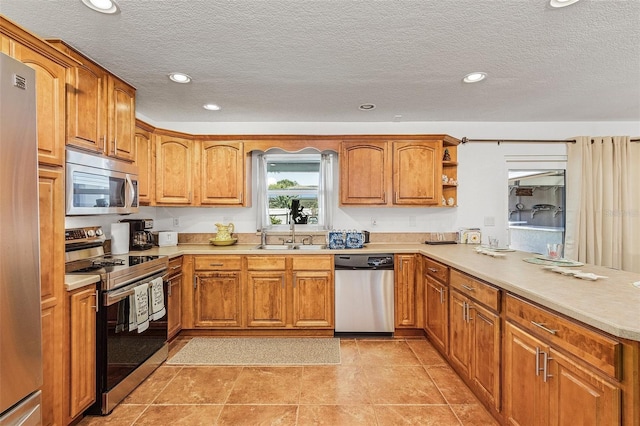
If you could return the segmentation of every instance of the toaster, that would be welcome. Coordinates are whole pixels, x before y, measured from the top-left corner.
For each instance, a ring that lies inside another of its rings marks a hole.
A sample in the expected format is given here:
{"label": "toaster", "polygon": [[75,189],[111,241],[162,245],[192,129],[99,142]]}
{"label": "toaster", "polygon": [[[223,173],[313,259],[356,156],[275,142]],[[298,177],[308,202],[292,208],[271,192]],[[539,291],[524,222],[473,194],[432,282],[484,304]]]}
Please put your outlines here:
{"label": "toaster", "polygon": [[174,231],[158,231],[157,234],[157,245],[160,247],[173,246],[177,246],[178,242],[178,233]]}

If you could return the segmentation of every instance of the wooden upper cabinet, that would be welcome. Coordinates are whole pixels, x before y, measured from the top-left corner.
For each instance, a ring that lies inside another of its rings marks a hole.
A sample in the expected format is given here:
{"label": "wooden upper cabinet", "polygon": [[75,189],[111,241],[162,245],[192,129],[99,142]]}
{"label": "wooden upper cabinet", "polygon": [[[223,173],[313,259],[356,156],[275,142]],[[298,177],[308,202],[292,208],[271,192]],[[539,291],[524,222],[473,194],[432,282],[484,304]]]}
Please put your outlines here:
{"label": "wooden upper cabinet", "polygon": [[135,150],[136,146],[134,137],[135,133],[135,89],[123,81],[110,74],[108,77],[108,128],[107,137],[108,141],[107,150],[107,155],[128,161],[135,161]]}
{"label": "wooden upper cabinet", "polygon": [[371,141],[343,141],[341,145],[340,158],[340,205],[421,206],[441,206],[442,192],[442,140]]}
{"label": "wooden upper cabinet", "polygon": [[388,193],[389,169],[387,142],[363,141],[345,141],[341,143],[340,160],[340,203],[344,205],[386,205],[388,201]]}
{"label": "wooden upper cabinet", "polygon": [[107,72],[102,68],[60,40],[48,40],[52,45],[81,63],[69,71],[67,82],[67,144],[100,153],[104,153],[107,128],[107,115],[105,94],[107,79]]}
{"label": "wooden upper cabinet", "polygon": [[200,167],[200,204],[208,205],[249,206],[251,199],[247,189],[247,181],[250,182],[250,174],[247,178],[247,173],[250,169],[250,164],[246,165],[243,142],[231,142],[205,141],[200,144],[200,156],[201,160]]}
{"label": "wooden upper cabinet", "polygon": [[19,60],[35,70],[36,80],[37,131],[38,141],[38,157],[39,163],[60,166],[64,165],[65,129],[65,97],[66,67],[16,42],[13,47],[15,58]]}
{"label": "wooden upper cabinet", "polygon": [[441,141],[394,141],[392,153],[393,161],[393,205],[429,205],[440,204],[442,183]]}
{"label": "wooden upper cabinet", "polygon": [[156,164],[155,171],[156,199],[157,204],[189,205],[194,202],[193,193],[193,169],[196,162],[196,158],[193,140],[170,136],[161,135],[156,138]]}
{"label": "wooden upper cabinet", "polygon": [[135,132],[135,142],[136,146],[135,153],[135,159],[134,163],[138,166],[139,170],[138,175],[138,187],[139,203],[142,205],[153,205],[155,201],[153,188],[154,180],[154,157],[155,147],[153,141],[153,136],[151,132],[140,127],[136,127]]}

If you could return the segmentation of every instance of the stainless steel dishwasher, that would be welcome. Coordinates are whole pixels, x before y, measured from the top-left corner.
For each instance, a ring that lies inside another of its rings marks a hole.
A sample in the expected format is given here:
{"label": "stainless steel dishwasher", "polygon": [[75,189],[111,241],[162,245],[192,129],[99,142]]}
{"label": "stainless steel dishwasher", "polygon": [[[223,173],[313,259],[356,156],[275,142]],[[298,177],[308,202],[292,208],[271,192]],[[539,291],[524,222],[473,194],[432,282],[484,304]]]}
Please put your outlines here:
{"label": "stainless steel dishwasher", "polygon": [[394,333],[394,254],[364,254],[348,255],[334,255],[335,273],[335,333]]}

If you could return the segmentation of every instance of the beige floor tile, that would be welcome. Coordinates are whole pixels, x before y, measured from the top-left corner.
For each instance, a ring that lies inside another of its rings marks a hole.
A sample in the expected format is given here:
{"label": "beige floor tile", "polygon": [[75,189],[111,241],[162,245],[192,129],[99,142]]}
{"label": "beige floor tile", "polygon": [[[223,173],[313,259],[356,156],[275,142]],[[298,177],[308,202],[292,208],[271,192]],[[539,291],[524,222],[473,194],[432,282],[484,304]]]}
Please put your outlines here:
{"label": "beige floor tile", "polygon": [[422,366],[385,366],[381,367],[373,366],[364,366],[369,393],[374,404],[444,404],[445,402],[440,392]]}
{"label": "beige floor tile", "polygon": [[128,396],[122,402],[126,404],[148,404],[154,401],[159,394],[182,368],[181,366],[177,367],[163,365],[157,369],[144,381]]}
{"label": "beige floor tile", "polygon": [[452,404],[451,407],[464,426],[496,426],[499,424],[485,408],[479,404],[466,404],[462,405],[456,404]]}
{"label": "beige floor tile", "polygon": [[378,426],[418,425],[423,426],[460,426],[460,423],[448,405],[374,405]]}
{"label": "beige floor tile", "polygon": [[440,354],[432,345],[428,340],[422,339],[413,339],[411,340],[407,340],[408,345],[423,365],[446,365],[446,361],[444,359]]}
{"label": "beige floor tile", "polygon": [[238,378],[226,403],[233,404],[297,404],[299,400],[300,390],[300,383],[303,370],[303,367],[244,367]]}
{"label": "beige floor tile", "polygon": [[341,365],[355,364],[359,364],[361,361],[359,352],[357,344],[355,339],[341,339],[340,343],[341,361]]}
{"label": "beige floor tile", "polygon": [[378,366],[399,365],[420,365],[420,362],[404,339],[372,340],[363,340],[356,341],[360,353],[360,357],[362,365],[374,365]]}
{"label": "beige floor tile", "polygon": [[87,416],[78,423],[78,426],[92,426],[107,425],[128,426],[133,424],[134,422],[143,412],[146,409],[147,405],[138,405],[120,404],[114,409],[110,415],[106,416]]}
{"label": "beige floor tile", "polygon": [[226,404],[218,418],[217,425],[222,426],[228,425],[237,426],[249,426],[276,425],[287,426],[296,424],[297,412],[297,405],[230,405]]}
{"label": "beige floor tile", "polygon": [[319,425],[334,426],[356,426],[361,425],[365,426],[376,425],[376,420],[374,410],[371,405],[299,405],[297,426]]}
{"label": "beige floor tile", "polygon": [[301,382],[300,404],[336,404],[340,405],[355,404],[366,404],[371,402],[367,389],[367,381],[361,367],[354,365],[339,366],[304,366]]}
{"label": "beige floor tile", "polygon": [[190,367],[184,366],[158,396],[154,401],[154,404],[220,404],[225,402],[243,367],[219,367],[215,366],[203,367]]}
{"label": "beige floor tile", "polygon": [[440,391],[441,391],[448,404],[477,404],[478,401],[471,391],[453,369],[447,365],[437,366],[427,367],[427,371]]}
{"label": "beige floor tile", "polygon": [[138,419],[134,424],[136,426],[158,426],[162,425],[183,426],[203,426],[216,424],[219,415],[224,405],[201,405],[151,405]]}

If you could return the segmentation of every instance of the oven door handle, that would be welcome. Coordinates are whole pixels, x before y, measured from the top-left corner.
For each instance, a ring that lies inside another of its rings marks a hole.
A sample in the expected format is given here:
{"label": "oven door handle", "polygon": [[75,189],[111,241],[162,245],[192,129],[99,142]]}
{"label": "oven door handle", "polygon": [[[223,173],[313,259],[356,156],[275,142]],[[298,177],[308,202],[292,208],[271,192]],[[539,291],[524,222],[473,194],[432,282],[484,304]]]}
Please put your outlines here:
{"label": "oven door handle", "polygon": [[104,293],[104,306],[110,306],[126,298],[135,293],[135,288],[143,283],[148,282],[149,286],[152,287],[150,281],[159,277],[163,278],[162,279],[162,284],[164,287],[166,277],[168,277],[169,273],[161,275],[159,274],[131,284],[123,288],[116,291]]}

